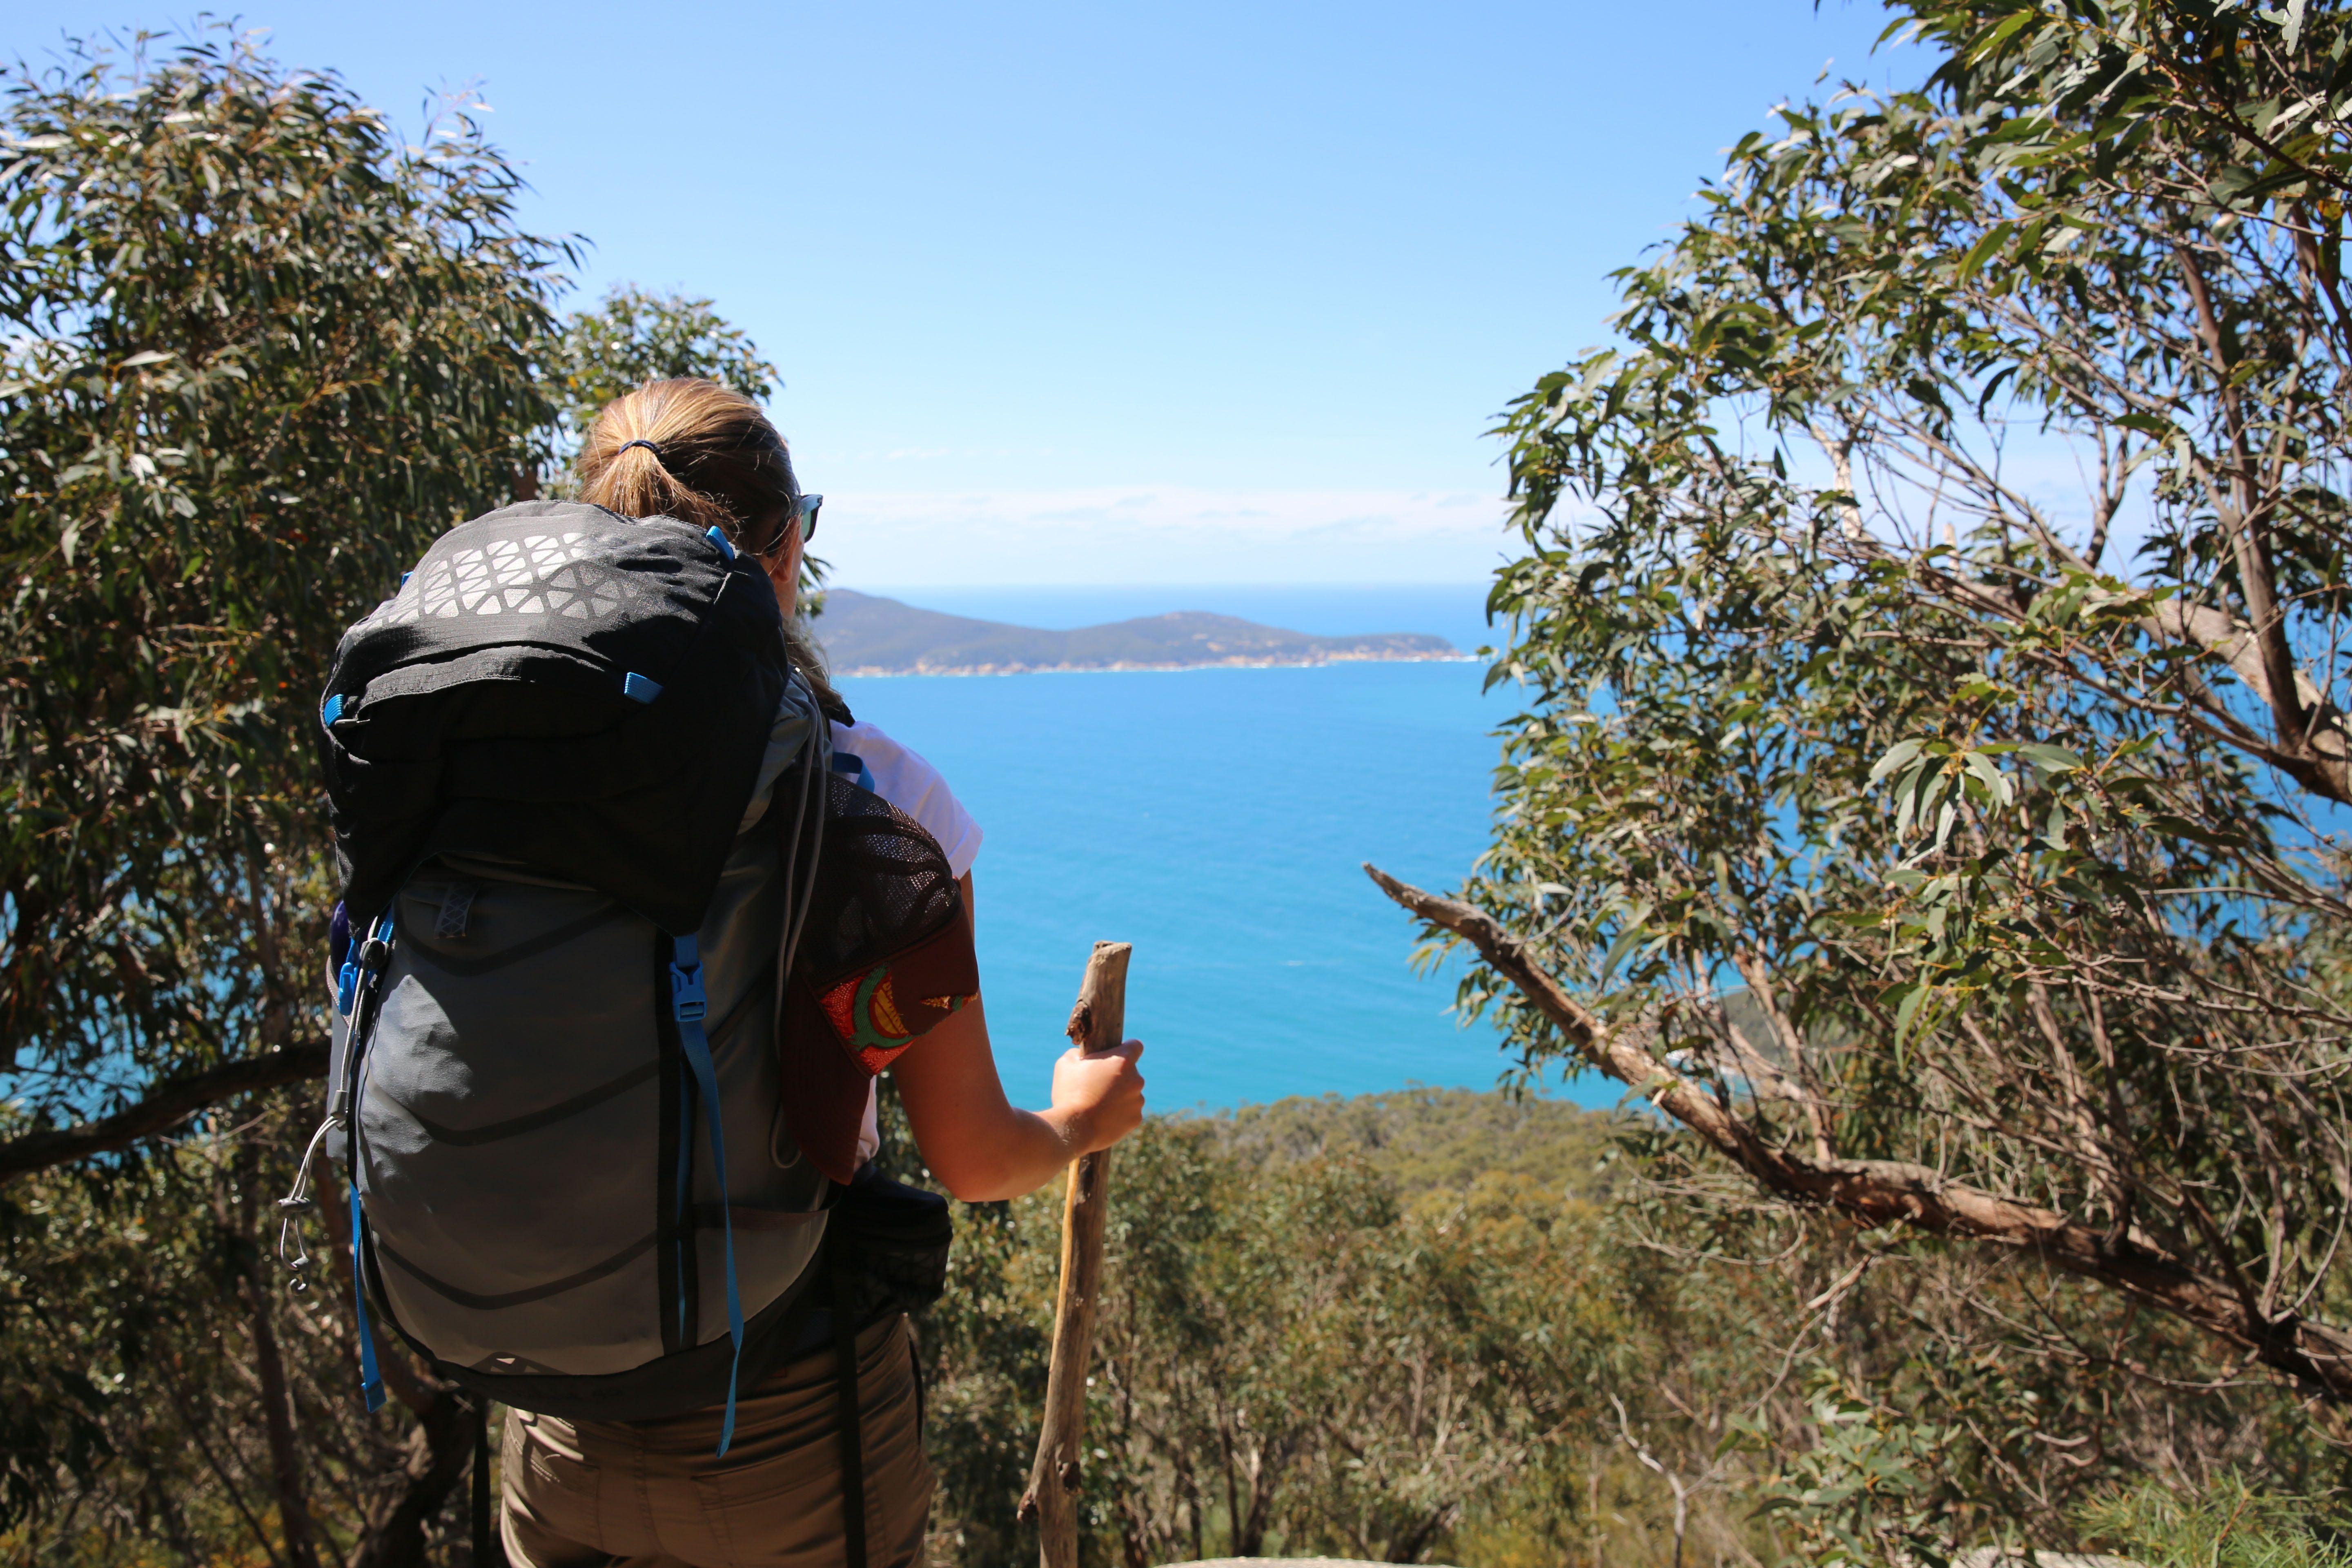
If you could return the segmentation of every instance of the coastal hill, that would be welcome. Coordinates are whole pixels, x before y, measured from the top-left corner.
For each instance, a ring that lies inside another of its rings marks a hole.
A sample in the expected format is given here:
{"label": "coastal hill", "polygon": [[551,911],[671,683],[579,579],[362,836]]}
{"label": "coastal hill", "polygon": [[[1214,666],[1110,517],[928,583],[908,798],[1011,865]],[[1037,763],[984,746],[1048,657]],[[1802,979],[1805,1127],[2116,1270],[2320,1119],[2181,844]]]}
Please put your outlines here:
{"label": "coastal hill", "polygon": [[1203,612],[1180,612],[1068,630],[1034,628],[923,610],[896,600],[837,588],[826,591],[822,614],[812,623],[835,674],[845,676],[896,674],[990,674],[1057,670],[1165,669],[1213,666],[1311,665],[1357,660],[1433,660],[1463,657],[1450,643],[1435,636],[1403,633],[1317,637]]}

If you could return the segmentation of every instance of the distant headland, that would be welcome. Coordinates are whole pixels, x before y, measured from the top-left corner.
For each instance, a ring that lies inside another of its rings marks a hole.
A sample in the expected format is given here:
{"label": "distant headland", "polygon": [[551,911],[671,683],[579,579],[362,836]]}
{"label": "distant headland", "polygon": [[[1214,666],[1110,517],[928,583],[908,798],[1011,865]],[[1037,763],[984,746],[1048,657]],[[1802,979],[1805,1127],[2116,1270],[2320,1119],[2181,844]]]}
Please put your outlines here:
{"label": "distant headland", "polygon": [[1443,637],[1409,632],[1321,637],[1205,612],[1179,612],[1067,630],[1034,628],[929,611],[888,598],[838,588],[826,591],[822,613],[813,624],[835,674],[844,676],[908,674],[1004,674],[1049,671],[1174,669],[1220,666],[1297,666],[1358,661],[1421,661],[1455,659],[1466,657]]}

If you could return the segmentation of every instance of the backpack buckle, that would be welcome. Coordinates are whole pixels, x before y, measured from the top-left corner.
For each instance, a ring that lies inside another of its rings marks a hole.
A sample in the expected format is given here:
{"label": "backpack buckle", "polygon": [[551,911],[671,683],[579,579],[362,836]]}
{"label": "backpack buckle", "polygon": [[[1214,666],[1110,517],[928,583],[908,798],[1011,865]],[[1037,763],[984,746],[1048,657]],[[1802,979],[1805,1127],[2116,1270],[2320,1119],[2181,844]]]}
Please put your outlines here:
{"label": "backpack buckle", "polygon": [[682,1023],[700,1021],[708,1015],[707,995],[703,981],[701,966],[698,963],[688,966],[673,963],[670,968],[674,1018]]}

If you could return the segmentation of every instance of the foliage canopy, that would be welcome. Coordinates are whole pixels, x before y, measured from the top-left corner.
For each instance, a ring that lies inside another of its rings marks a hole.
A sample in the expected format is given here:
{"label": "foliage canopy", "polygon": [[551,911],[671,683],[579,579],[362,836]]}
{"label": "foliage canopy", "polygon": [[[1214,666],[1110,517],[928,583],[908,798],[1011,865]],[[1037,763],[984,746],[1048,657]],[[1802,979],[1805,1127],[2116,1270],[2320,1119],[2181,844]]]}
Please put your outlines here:
{"label": "foliage canopy", "polygon": [[320,933],[310,704],[337,636],[440,528],[496,503],[539,457],[551,411],[534,373],[562,249],[515,230],[515,180],[460,109],[410,151],[334,78],[284,75],[238,46],[201,39],[158,64],[91,54],[51,76],[8,82],[0,185],[1,523],[8,583],[0,615],[0,759],[6,848],[0,868],[0,1038],[33,1110],[87,1110],[111,1087],[318,1036],[314,953]]}
{"label": "foliage canopy", "polygon": [[632,284],[614,286],[597,305],[574,311],[564,322],[549,370],[566,434],[575,438],[583,433],[606,404],[646,380],[697,376],[717,382],[763,404],[780,385],[778,368],[761,357],[744,331],[723,319],[709,298],[656,294]]}
{"label": "foliage canopy", "polygon": [[[2331,1401],[2352,1397],[2343,1241],[2352,1213],[2352,1022],[2341,809],[2352,795],[2341,696],[2352,320],[2340,299],[2342,195],[2352,171],[2352,21],[2335,5],[1902,0],[1896,22],[1942,52],[1921,90],[1794,105],[1737,146],[1696,221],[1622,281],[1622,340],[1545,377],[1505,422],[1525,549],[1492,597],[1517,636],[1496,676],[1525,682],[1529,707],[1510,730],[1496,847],[1459,904],[1399,893],[1489,960],[1465,995],[1494,1004],[1529,1056],[1579,1055],[1641,1089],[1777,1194],[1886,1229],[1990,1243],[2095,1280],[2214,1336],[2206,1375],[2225,1382],[2259,1364]],[[2094,1377],[2147,1373],[2129,1343],[2097,1349],[2029,1314],[2016,1345]],[[1719,1000],[1728,984],[1754,998],[1746,1024]]]}
{"label": "foliage canopy", "polygon": [[[517,226],[518,179],[458,102],[412,148],[333,75],[289,72],[217,29],[170,48],[82,49],[54,72],[8,74],[0,111],[0,542],[7,556],[0,652],[0,1058],[12,1100],[0,1114],[0,1531],[48,1510],[52,1542],[88,1530],[168,1543],[190,1560],[254,1552],[301,1568],[323,1560],[413,1563],[433,1548],[471,1435],[465,1402],[393,1366],[396,1419],[367,1422],[349,1399],[353,1340],[339,1300],[288,1300],[268,1252],[310,1096],[260,1096],[184,1129],[191,1112],[324,1071],[323,941],[331,895],[311,742],[315,699],[336,639],[446,526],[532,492],[560,461],[578,403],[649,374],[718,374],[760,395],[774,373],[707,304],[625,291],[566,325],[553,312],[574,249]],[[60,1163],[128,1147],[133,1160],[22,1179]]]}

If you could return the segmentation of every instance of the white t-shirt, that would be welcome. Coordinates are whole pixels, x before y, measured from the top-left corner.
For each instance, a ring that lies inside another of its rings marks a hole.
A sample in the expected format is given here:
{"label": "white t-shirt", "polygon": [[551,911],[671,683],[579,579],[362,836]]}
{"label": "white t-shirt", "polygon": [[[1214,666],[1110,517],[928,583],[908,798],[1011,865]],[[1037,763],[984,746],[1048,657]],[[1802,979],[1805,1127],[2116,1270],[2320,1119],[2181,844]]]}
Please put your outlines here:
{"label": "white t-shirt", "polygon": [[[938,771],[919,754],[904,747],[872,724],[862,721],[846,727],[835,721],[830,725],[835,768],[920,824],[942,847],[953,876],[960,879],[970,870],[982,844],[982,829],[957,800]],[[856,1156],[861,1165],[879,1150],[878,1088],[871,1085]]]}

